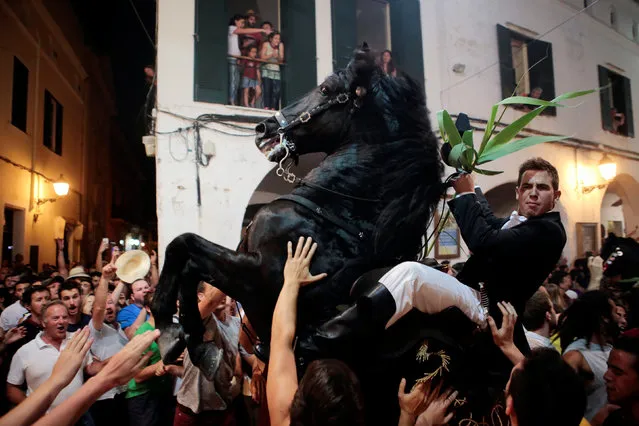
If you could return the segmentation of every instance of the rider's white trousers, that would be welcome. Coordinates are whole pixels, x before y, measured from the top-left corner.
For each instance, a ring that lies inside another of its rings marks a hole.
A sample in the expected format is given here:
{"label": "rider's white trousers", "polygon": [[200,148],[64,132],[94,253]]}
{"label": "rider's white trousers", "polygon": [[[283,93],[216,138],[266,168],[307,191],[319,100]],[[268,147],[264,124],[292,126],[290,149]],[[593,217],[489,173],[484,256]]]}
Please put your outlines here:
{"label": "rider's white trousers", "polygon": [[479,292],[465,285],[452,276],[420,263],[416,262],[403,262],[390,270],[378,281],[387,288],[394,298],[396,305],[396,312],[386,324],[386,328],[388,328],[413,308],[428,314],[438,313],[449,307],[458,307],[470,320],[483,327],[487,322],[481,304],[481,297]]}

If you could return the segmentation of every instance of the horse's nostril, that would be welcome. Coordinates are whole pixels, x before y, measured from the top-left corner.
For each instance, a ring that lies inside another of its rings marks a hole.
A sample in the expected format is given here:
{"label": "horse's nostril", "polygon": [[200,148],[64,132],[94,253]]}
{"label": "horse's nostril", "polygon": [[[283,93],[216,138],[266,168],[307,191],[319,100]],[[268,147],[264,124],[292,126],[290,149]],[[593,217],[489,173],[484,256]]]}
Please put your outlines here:
{"label": "horse's nostril", "polygon": [[266,133],[266,125],[263,123],[259,123],[255,128],[256,133],[260,136],[264,136]]}

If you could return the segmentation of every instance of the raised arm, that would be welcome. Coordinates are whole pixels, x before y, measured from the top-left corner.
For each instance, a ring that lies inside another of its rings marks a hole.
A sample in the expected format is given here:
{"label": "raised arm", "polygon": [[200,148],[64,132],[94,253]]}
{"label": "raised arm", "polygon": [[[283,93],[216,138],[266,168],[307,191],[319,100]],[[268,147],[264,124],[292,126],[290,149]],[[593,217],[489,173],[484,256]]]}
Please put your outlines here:
{"label": "raised arm", "polygon": [[150,278],[149,283],[152,292],[159,282],[158,261],[158,257],[156,251],[152,249],[150,256],[151,263],[150,272]]}
{"label": "raised arm", "polygon": [[108,282],[115,276],[116,266],[112,263],[110,263],[103,268],[99,283],[95,290],[92,316],[91,320],[94,328],[97,330],[101,330],[103,326],[106,308],[108,293]]}
{"label": "raised arm", "polygon": [[101,272],[103,267],[102,262],[103,258],[103,254],[108,248],[109,247],[109,243],[108,238],[104,238],[101,242],[97,252],[95,267],[98,272]]}
{"label": "raised arm", "polygon": [[131,326],[124,329],[125,334],[130,340],[134,337],[137,330],[146,320],[148,313],[144,306],[139,313],[136,319]]}
{"label": "raised arm", "polygon": [[284,284],[277,301],[273,316],[269,368],[269,374],[273,379],[267,381],[266,388],[269,413],[272,426],[288,426],[290,422],[290,407],[298,386],[295,359],[292,345],[296,329],[297,307],[297,299],[299,292],[299,288],[303,285],[318,281],[324,278],[327,274],[311,275],[309,269],[310,263],[318,245],[312,242],[311,238],[300,237],[294,255],[291,241],[287,244],[288,256],[284,269]]}
{"label": "raised arm", "polygon": [[122,281],[120,280],[115,288],[111,294],[111,299],[113,303],[117,305],[119,300],[119,297],[123,290],[126,284]]}
{"label": "raised arm", "polygon": [[68,276],[68,271],[66,266],[66,262],[64,256],[64,245],[65,247],[64,239],[56,239],[57,248],[58,254],[57,252],[58,271],[61,276],[66,279]]}

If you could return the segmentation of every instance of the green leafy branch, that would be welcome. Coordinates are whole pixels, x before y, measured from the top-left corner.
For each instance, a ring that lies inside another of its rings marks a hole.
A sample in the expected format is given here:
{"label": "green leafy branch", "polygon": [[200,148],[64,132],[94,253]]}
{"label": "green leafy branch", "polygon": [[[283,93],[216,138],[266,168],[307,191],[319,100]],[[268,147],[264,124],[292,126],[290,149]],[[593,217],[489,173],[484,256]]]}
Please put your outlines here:
{"label": "green leafy branch", "polygon": [[[596,90],[588,90],[565,93],[550,101],[520,96],[512,96],[501,101],[493,106],[478,151],[474,145],[473,130],[467,130],[461,136],[450,115],[445,109],[436,113],[441,137],[445,145],[449,145],[442,150],[444,163],[460,171],[473,172],[485,175],[495,175],[503,172],[481,169],[476,166],[481,165],[526,148],[542,143],[567,139],[570,136],[532,136],[516,139],[517,135],[533,120],[549,107],[567,107],[560,102],[592,93]],[[494,134],[498,125],[497,114],[500,106],[504,106],[504,111],[510,105],[526,105],[535,106],[536,108],[520,117],[499,132]]]}

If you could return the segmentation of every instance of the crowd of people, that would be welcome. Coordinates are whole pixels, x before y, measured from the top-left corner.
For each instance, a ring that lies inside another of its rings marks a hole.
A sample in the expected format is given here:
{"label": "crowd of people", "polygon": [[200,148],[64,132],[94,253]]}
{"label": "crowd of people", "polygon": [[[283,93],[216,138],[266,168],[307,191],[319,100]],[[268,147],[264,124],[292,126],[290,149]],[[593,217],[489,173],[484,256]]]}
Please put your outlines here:
{"label": "crowd of people", "polygon": [[[46,265],[38,273],[20,257],[0,270],[0,368],[3,384],[0,425],[110,425],[114,423],[124,425],[364,425],[365,402],[357,375],[344,363],[335,359],[312,360],[299,383],[294,351],[297,321],[297,298],[301,287],[323,280],[326,274],[311,275],[309,267],[317,247],[310,238],[301,237],[297,244],[289,243],[283,283],[273,316],[268,369],[258,357],[246,330],[251,328],[239,305],[209,283],[201,282],[197,290],[199,312],[204,325],[204,340],[220,348],[216,377],[209,377],[195,366],[186,350],[176,364],[164,365],[156,339],[160,334],[150,308],[159,278],[156,252],[124,251],[103,239],[92,267],[77,265],[69,269],[64,258],[64,241],[58,240],[57,269]],[[479,292],[461,284],[473,266],[491,262],[492,258],[469,238],[474,253],[465,264],[441,264],[433,259],[396,265],[379,279],[379,292],[387,291],[394,306],[380,324],[389,327],[412,308],[431,314],[450,307],[458,307],[484,333],[491,333],[494,347],[504,355],[512,370],[505,388],[505,408],[512,425],[586,425],[621,426],[639,424],[639,315],[631,301],[634,289],[618,285],[614,277],[602,277],[604,260],[592,252],[569,268],[564,258],[533,286],[530,297],[520,298],[491,290],[492,307],[484,312]],[[534,159],[521,166],[518,185],[519,212],[528,214],[494,222],[493,235],[511,235],[513,229],[520,233],[549,210],[558,196],[555,169],[542,159]],[[446,425],[455,415],[456,390],[436,388],[426,381],[407,390],[406,379],[398,383],[399,425]],[[490,220],[480,192],[469,175],[456,181],[457,203],[450,206],[457,215],[463,202],[483,213],[479,215]],[[518,276],[507,276],[504,281],[518,290]],[[462,236],[482,227],[476,223],[468,230],[461,222]],[[525,342],[518,341],[517,330],[522,330]],[[356,330],[350,328],[348,338],[356,338]],[[480,264],[476,263],[478,256],[487,256]],[[491,245],[491,254],[500,248]]]}

